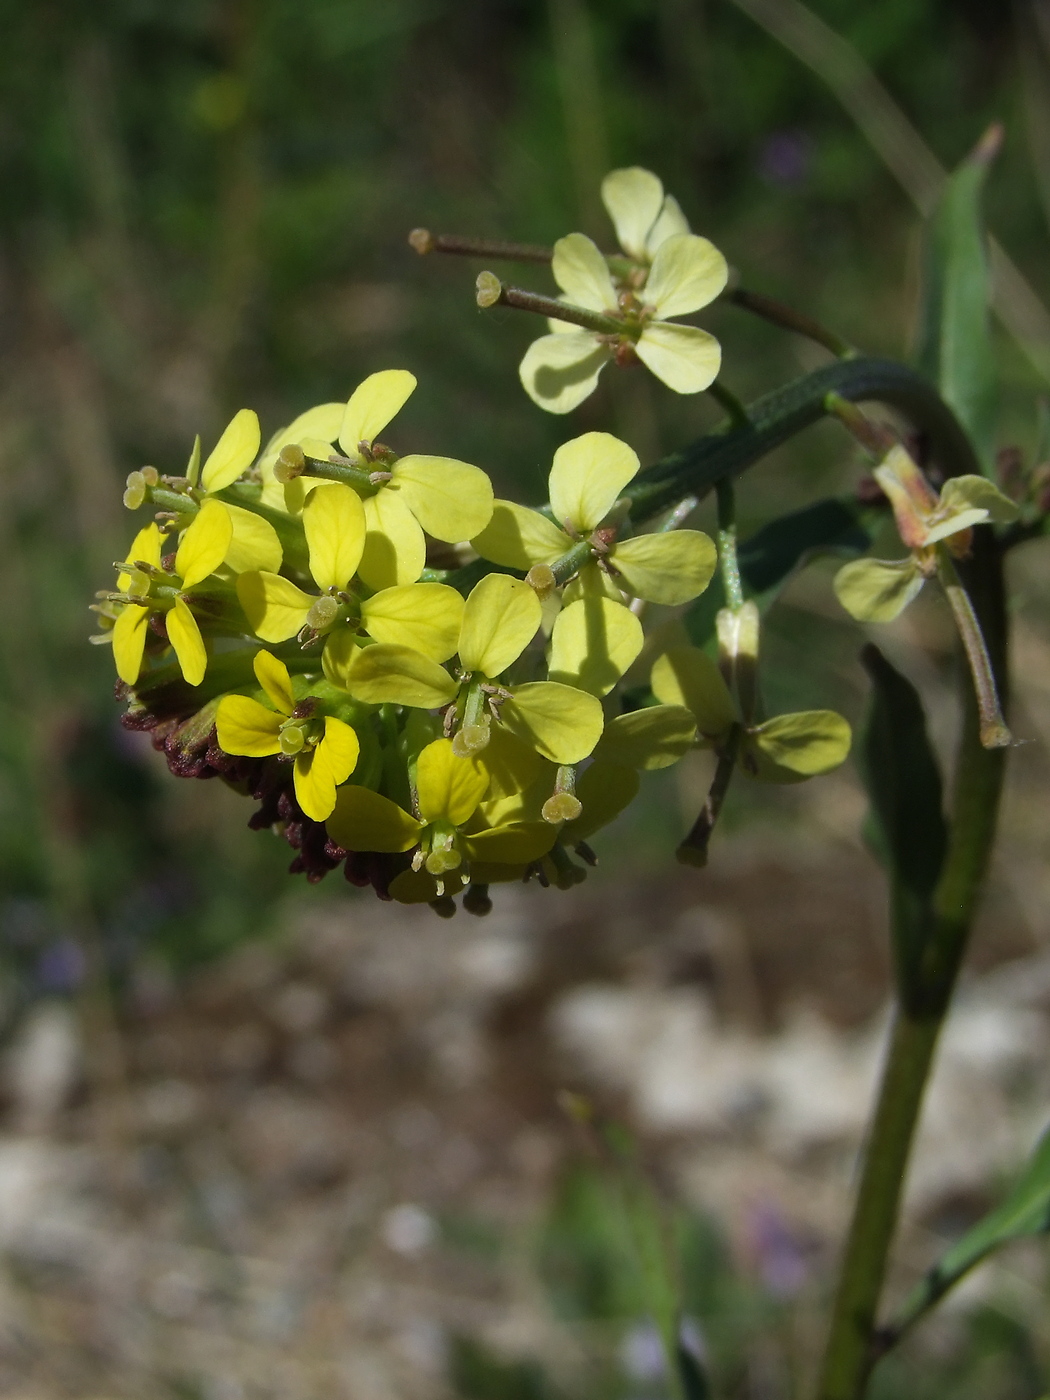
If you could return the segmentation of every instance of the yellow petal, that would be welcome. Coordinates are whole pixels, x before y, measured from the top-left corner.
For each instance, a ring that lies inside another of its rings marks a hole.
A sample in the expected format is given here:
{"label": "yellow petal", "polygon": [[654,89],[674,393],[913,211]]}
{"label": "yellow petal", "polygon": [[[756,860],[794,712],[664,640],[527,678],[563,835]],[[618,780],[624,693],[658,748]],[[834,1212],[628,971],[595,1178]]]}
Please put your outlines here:
{"label": "yellow petal", "polygon": [[660,214],[646,238],[646,251],[650,258],[667,239],[673,236],[690,232],[689,225],[676,199],[670,195],[665,195]]}
{"label": "yellow petal", "polygon": [[686,707],[692,714],[701,733],[710,738],[718,737],[727,731],[738,719],[735,706],[717,664],[705,653],[692,646],[678,646],[671,648],[657,660],[652,669],[651,686],[655,697],[665,705]]}
{"label": "yellow petal", "polygon": [[525,684],[514,688],[513,699],[503,702],[500,711],[501,721],[511,733],[534,748],[540,755],[559,765],[576,763],[590,755],[601,737],[604,719],[600,701],[586,691],[551,681]]}
{"label": "yellow petal", "polygon": [[588,838],[596,831],[609,823],[630,804],[638,792],[640,781],[638,771],[597,760],[582,773],[576,784],[576,794],[583,808],[579,817],[561,828],[560,837],[567,846]]}
{"label": "yellow petal", "polygon": [[580,534],[589,533],[603,520],[626,486],[637,475],[640,465],[637,455],[627,444],[605,432],[588,432],[562,445],[555,454],[549,484],[552,513],[557,521],[571,523]]}
{"label": "yellow petal", "polygon": [[134,685],[140,673],[146,638],[146,630],[150,613],[148,608],[129,604],[123,607],[113,627],[112,642],[117,675],[128,685]]}
{"label": "yellow petal", "polygon": [[259,464],[260,474],[263,485],[262,499],[264,504],[284,510],[284,484],[274,480],[273,468],[282,448],[291,444],[302,444],[304,440],[314,439],[323,444],[326,450],[320,455],[327,458],[338,435],[345,411],[345,403],[327,403],[313,407],[297,417],[292,423],[275,434],[268,443]]}
{"label": "yellow petal", "polygon": [[696,720],[688,709],[680,705],[658,705],[621,714],[608,721],[595,754],[595,760],[647,771],[656,770],[672,765],[694,746],[697,729]]}
{"label": "yellow petal", "polygon": [[612,576],[598,565],[596,561],[585,565],[574,579],[562,590],[561,603],[562,608],[582,599],[594,596],[604,596],[622,606],[626,602],[624,590]]}
{"label": "yellow petal", "polygon": [[243,408],[234,417],[227,426],[215,447],[204,463],[201,473],[201,484],[206,492],[211,493],[221,490],[235,481],[253,462],[259,451],[261,440],[259,421],[255,411]]}
{"label": "yellow petal", "polygon": [[189,589],[212,574],[223,562],[233,537],[233,523],[229,512],[223,503],[213,500],[205,500],[198,513],[185,532],[176,554],[175,571],[182,580],[183,588]]}
{"label": "yellow petal", "polygon": [[751,730],[747,737],[747,746],[758,760],[756,776],[767,781],[792,782],[825,773],[840,765],[848,755],[851,743],[851,730],[847,721],[834,711],[817,710],[780,715]]}
{"label": "yellow petal", "polygon": [[410,455],[398,460],[392,470],[393,480],[403,501],[426,532],[436,539],[448,542],[467,540],[485,528],[491,517],[493,505],[492,487],[488,476],[479,468],[454,459],[430,456]]}
{"label": "yellow petal", "polygon": [[446,821],[457,827],[465,823],[475,810],[484,795],[489,783],[489,775],[482,764],[471,758],[460,758],[453,752],[451,740],[441,738],[427,745],[419,754],[416,770],[416,782],[420,815],[424,822]]}
{"label": "yellow petal", "polygon": [[602,696],[612,688],[640,653],[644,640],[640,621],[630,610],[604,597],[594,597],[574,602],[560,613],[552,631],[549,670],[550,679]]}
{"label": "yellow petal", "polygon": [[691,394],[706,389],[717,377],[721,362],[721,348],[715,338],[699,328],[654,320],[646,326],[635,348],[639,357],[655,376],[678,394]]}
{"label": "yellow petal", "polygon": [[227,754],[260,757],[274,755],[280,752],[279,730],[284,716],[275,713],[250,697],[230,694],[220,701],[216,715],[216,727],[219,746]]}
{"label": "yellow petal", "polygon": [[[134,565],[138,560],[158,567],[161,561],[164,536],[154,521],[137,532],[124,562]],[[123,572],[118,575],[116,588],[120,591],[126,591],[131,580],[131,572]]]}
{"label": "yellow petal", "polygon": [[281,567],[283,552],[279,537],[271,524],[253,511],[227,504],[225,508],[232,523],[232,537],[223,562],[236,573],[252,570],[264,570],[276,573]]}
{"label": "yellow petal", "polygon": [[261,687],[277,710],[284,716],[291,716],[296,704],[289,673],[285,664],[266,650],[259,650],[253,661],[253,669]]}
{"label": "yellow petal", "polygon": [[640,167],[630,167],[611,171],[604,178],[601,188],[602,200],[614,225],[620,246],[632,257],[644,260],[647,254],[647,237],[661,212],[664,196],[662,183],[656,175]]}
{"label": "yellow petal", "polygon": [[551,564],[572,548],[574,541],[548,519],[538,512],[509,501],[496,500],[489,525],[471,541],[471,545],[481,557],[501,565],[526,571],[539,562]]}
{"label": "yellow petal", "polygon": [[621,576],[628,591],[638,597],[654,603],[672,606],[691,601],[707,588],[717,565],[717,552],[713,541],[704,533],[691,530],[678,530],[665,533],[641,535],[615,544],[609,561]]}
{"label": "yellow petal", "polygon": [[558,828],[549,823],[540,822],[518,822],[499,826],[465,837],[463,841],[469,860],[504,865],[528,864],[544,855],[550,850],[558,836]]}
{"label": "yellow petal", "polygon": [[867,558],[851,562],[839,570],[833,582],[835,593],[843,607],[857,620],[869,622],[887,622],[896,618],[921,590],[924,579],[912,554],[900,560],[886,561]]}
{"label": "yellow petal", "polygon": [[519,656],[539,630],[542,618],[542,607],[534,590],[522,581],[503,574],[490,574],[478,583],[467,598],[459,642],[460,663],[466,671],[477,671],[488,677],[498,676]]}
{"label": "yellow petal", "polygon": [[983,510],[987,519],[997,523],[1010,523],[1018,518],[1018,506],[1006,496],[988,479],[973,475],[964,475],[948,479],[940,494],[940,504],[937,514],[944,512],[950,513],[975,508]]}
{"label": "yellow petal", "polygon": [[311,493],[302,511],[302,519],[308,547],[311,574],[320,589],[344,589],[357,570],[364,549],[366,529],[364,507],[358,494],[349,486],[338,483],[321,485]]}
{"label": "yellow petal", "polygon": [[618,308],[617,295],[606,260],[592,240],[582,233],[573,233],[558,240],[554,245],[552,271],[556,281],[570,303],[595,312],[615,312]]}
{"label": "yellow petal", "polygon": [[175,651],[184,679],[191,685],[199,685],[204,677],[207,665],[207,652],[196,619],[183,598],[178,597],[174,606],[166,615],[166,622],[168,637]]}
{"label": "yellow petal", "polygon": [[503,799],[515,799],[537,782],[547,767],[533,745],[515,736],[505,724],[493,724],[491,728],[489,742],[478,759],[489,774],[490,784],[485,797],[486,804]]}
{"label": "yellow petal", "polygon": [[724,256],[709,240],[693,234],[683,233],[665,239],[656,250],[649,275],[641,295],[646,303],[654,307],[657,317],[664,320],[694,312],[709,304],[724,290],[728,277],[728,268]]}
{"label": "yellow petal", "polygon": [[417,381],[410,372],[403,370],[388,370],[371,374],[354,392],[346,406],[338,440],[341,449],[347,456],[355,458],[359,455],[359,443],[363,441],[371,443],[396,415],[415,389]]}
{"label": "yellow petal", "polygon": [[404,646],[378,645],[359,649],[342,684],[349,693],[363,702],[375,704],[393,703],[424,709],[434,709],[448,704],[458,694],[459,684],[441,667],[429,658]]}
{"label": "yellow petal", "polygon": [[562,334],[552,334],[539,338],[530,345],[518,369],[523,388],[537,405],[550,413],[565,414],[577,407],[595,390],[601,370],[612,356],[611,350],[590,331],[580,330]]}
{"label": "yellow petal", "polygon": [[383,590],[361,604],[362,626],[377,642],[405,646],[439,663],[447,660],[456,652],[464,608],[463,596],[452,588],[438,583],[417,583]]}
{"label": "yellow petal", "polygon": [[426,545],[422,529],[396,489],[383,488],[376,495],[365,500],[364,506],[366,525],[365,548],[358,567],[359,577],[374,590],[413,583],[418,579],[425,565]]}
{"label": "yellow petal", "polygon": [[325,735],[315,748],[302,751],[296,758],[294,768],[294,784],[296,799],[305,814],[314,821],[325,821],[331,814],[335,806],[337,785],[345,781],[356,765],[359,751],[357,736],[351,727],[332,717],[325,717]]}
{"label": "yellow petal", "polygon": [[325,640],[322,663],[325,677],[334,685],[345,690],[350,671],[360,649],[360,642],[354,632],[347,627],[340,627],[333,630]]}
{"label": "yellow petal", "polygon": [[333,811],[326,821],[329,836],[340,846],[349,851],[374,851],[392,853],[407,851],[417,844],[422,824],[386,797],[362,787],[347,784],[338,790]]}
{"label": "yellow petal", "polygon": [[305,624],[307,613],[316,600],[279,575],[267,572],[249,572],[239,575],[236,586],[238,599],[252,629],[261,640],[272,643],[284,641],[296,635]]}

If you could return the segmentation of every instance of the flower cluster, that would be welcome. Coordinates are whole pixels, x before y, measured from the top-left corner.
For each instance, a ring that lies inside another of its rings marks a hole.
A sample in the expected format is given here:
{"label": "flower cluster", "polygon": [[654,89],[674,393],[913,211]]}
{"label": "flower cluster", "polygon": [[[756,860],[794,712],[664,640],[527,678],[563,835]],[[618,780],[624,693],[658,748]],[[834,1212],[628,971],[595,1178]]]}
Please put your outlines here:
{"label": "flower cluster", "polygon": [[483,913],[492,882],[533,877],[565,888],[583,877],[589,838],[632,800],[642,771],[665,766],[705,740],[687,703],[658,694],[623,715],[611,692],[643,653],[640,604],[685,605],[704,591],[717,565],[713,541],[696,530],[633,534],[625,492],[641,465],[630,447],[606,433],[590,432],[559,447],[550,473],[550,504],[542,512],[495,499],[486,472],[456,459],[399,453],[379,439],[416,385],[405,370],[370,375],[345,404],[320,404],[262,445],[257,416],[241,409],[202,464],[199,441],[182,476],[145,468],[129,476],[124,504],[154,512],[117,566],[116,589],[98,594],[99,642],[111,642],[129,727],[149,729],[177,775],[222,778],[261,804],[250,824],[275,828],[298,850],[292,867],[317,880],[343,862],[348,879],[405,902],[427,902],[447,913],[461,890],[467,907]]}

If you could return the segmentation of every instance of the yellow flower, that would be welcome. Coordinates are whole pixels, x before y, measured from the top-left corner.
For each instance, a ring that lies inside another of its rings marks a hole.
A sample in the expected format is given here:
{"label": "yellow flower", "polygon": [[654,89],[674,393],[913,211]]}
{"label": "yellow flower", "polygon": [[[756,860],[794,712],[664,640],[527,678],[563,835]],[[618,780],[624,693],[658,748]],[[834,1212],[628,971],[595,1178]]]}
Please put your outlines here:
{"label": "yellow flower", "polygon": [[270,709],[249,696],[227,695],[220,701],[215,718],[219,746],[228,754],[261,757],[283,754],[294,758],[294,788],[297,802],[307,817],[319,822],[326,820],[336,804],[336,788],[348,779],[356,767],[360,749],[355,729],[333,716],[317,714],[317,701],[308,696],[297,702],[286,666],[268,652],[260,649],[253,663],[258,682],[274,708]]}
{"label": "yellow flower", "polygon": [[[326,827],[331,839],[347,850],[402,853],[414,850],[412,872],[431,876],[433,885],[423,882],[422,898],[434,899],[444,894],[447,879],[458,889],[476,861],[527,864],[544,855],[556,838],[555,828],[544,822],[510,822],[473,832],[467,830],[489,786],[489,774],[480,762],[455,756],[450,740],[438,739],[425,746],[418,756],[415,770],[416,816],[375,791],[351,785],[341,788]],[[412,902],[421,897],[418,888],[410,896]]]}
{"label": "yellow flower", "polygon": [[[202,682],[207,668],[207,652],[193,609],[193,590],[221,566],[227,554],[234,529],[228,510],[222,502],[207,500],[184,533],[176,554],[174,570],[166,573],[160,566],[163,537],[155,524],[139,532],[127,562],[147,564],[148,570],[120,576],[118,584],[127,577],[130,601],[123,609],[113,629],[114,657],[119,677],[131,686],[137,681],[141,667],[150,613],[163,612],[167,634],[186,682],[195,686]],[[131,588],[142,590],[131,595]]]}
{"label": "yellow flower", "polygon": [[676,201],[666,196],[656,175],[636,167],[612,172],[603,183],[603,198],[631,264],[626,274],[615,280],[607,260],[589,237],[575,232],[556,242],[551,269],[566,301],[607,319],[605,330],[587,330],[562,322],[551,322],[551,333],[532,343],[520,366],[522,384],[538,406],[555,413],[567,413],[593,392],[602,369],[612,358],[627,364],[638,358],[673,391],[687,395],[707,388],[717,376],[722,356],[718,342],[709,333],[668,319],[700,310],[722,293],[729,275],[724,257],[709,240],[690,233]]}
{"label": "yellow flower", "polygon": [[566,556],[583,538],[592,541],[592,559],[581,567],[579,594],[607,592],[599,576],[602,567],[625,592],[654,603],[676,605],[691,601],[707,588],[718,560],[713,541],[700,531],[682,530],[640,535],[623,541],[616,538],[616,528],[605,523],[620,494],[641,468],[638,457],[629,446],[607,433],[589,432],[562,445],[555,454],[549,481],[551,511],[560,526],[538,512],[505,500],[495,500],[490,525],[470,542],[481,556],[498,564],[527,571],[536,565],[549,565]]}
{"label": "yellow flower", "polygon": [[477,584],[465,601],[458,640],[459,674],[457,679],[431,659],[408,647],[383,644],[359,650],[342,671],[327,670],[330,680],[343,686],[355,699],[374,704],[391,703],[430,709],[456,704],[456,753],[464,756],[481,751],[488,742],[493,718],[544,757],[558,764],[577,763],[589,754],[601,735],[604,715],[596,698],[566,684],[549,681],[504,684],[499,678],[517,661],[540,629],[543,609],[535,592],[526,583],[503,574],[490,574]]}
{"label": "yellow flower", "polygon": [[463,597],[451,587],[435,583],[396,584],[362,600],[350,587],[366,546],[367,528],[365,506],[355,491],[344,484],[322,483],[311,492],[302,512],[311,574],[322,593],[320,597],[304,592],[289,580],[272,572],[256,571],[241,574],[237,582],[238,597],[254,632],[263,642],[278,643],[305,631],[318,635],[327,634],[325,668],[339,675],[352,662],[359,631],[379,642],[413,649],[436,662],[445,662],[456,650],[463,610]]}
{"label": "yellow flower", "polygon": [[[356,389],[344,409],[337,436],[343,464],[358,469],[364,508],[365,540],[357,572],[370,588],[379,589],[416,582],[425,566],[425,531],[439,541],[456,542],[470,538],[488,522],[492,506],[492,489],[487,475],[478,468],[452,458],[413,454],[400,458],[376,440],[417,387],[414,375],[401,369],[373,373]],[[314,432],[322,422],[330,425],[329,405],[323,405],[309,425]],[[327,444],[314,445],[309,455],[328,459]],[[315,478],[301,477],[302,491],[309,491]]]}

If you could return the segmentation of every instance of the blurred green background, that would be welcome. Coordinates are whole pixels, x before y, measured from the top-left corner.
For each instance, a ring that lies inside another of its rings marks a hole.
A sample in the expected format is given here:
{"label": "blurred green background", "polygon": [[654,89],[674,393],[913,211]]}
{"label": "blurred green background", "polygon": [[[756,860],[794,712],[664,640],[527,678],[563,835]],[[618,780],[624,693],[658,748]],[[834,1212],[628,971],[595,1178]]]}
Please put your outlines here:
{"label": "blurred green background", "polygon": [[[180,472],[196,432],[208,443],[242,404],[258,409],[266,435],[315,402],[343,398],[373,369],[407,366],[421,385],[399,420],[397,446],[461,457],[490,471],[501,494],[540,500],[552,449],[589,426],[614,430],[652,461],[718,420],[706,399],[681,399],[640,374],[605,375],[599,394],[567,421],[542,415],[519,389],[516,364],[537,327],[520,313],[477,311],[472,280],[483,263],[415,256],[405,242],[411,227],[546,242],[578,227],[611,245],[596,191],[606,169],[630,163],[651,167],[752,288],[787,298],[871,352],[906,356],[913,334],[919,221],[913,204],[829,88],[843,73],[809,69],[731,0],[187,0],[1,1],[0,109],[0,906],[7,1015],[38,997],[76,992],[104,967],[119,995],[145,965],[185,972],[289,921],[289,904],[358,898],[334,878],[316,892],[286,877],[287,847],[246,829],[248,807],[216,785],[175,781],[118,724],[108,649],[89,647],[87,604],[138,526],[119,503],[124,474],[145,463]],[[1041,295],[1050,296],[1047,213],[1050,197],[1050,74],[1043,4],[991,5],[978,0],[813,0],[812,10],[861,54],[945,167],[955,165],[994,118],[1006,122],[1006,146],[990,180],[990,225]],[[771,696],[861,712],[856,631],[826,603],[786,608],[770,625]],[[834,430],[820,428],[751,473],[740,504],[747,529],[851,481],[857,464]],[[748,399],[822,362],[822,353],[727,306],[703,318],[724,344],[725,383]],[[687,821],[669,779],[609,842],[618,870],[651,879]],[[1013,342],[1000,332],[1001,440],[1033,446],[1035,397],[1045,386]],[[486,1383],[483,1361],[465,1359],[476,1395],[546,1395],[538,1379]],[[731,800],[726,829],[747,827],[753,800],[745,793]],[[544,269],[524,268],[521,284],[549,291]],[[774,796],[772,813],[790,817],[794,798]]]}

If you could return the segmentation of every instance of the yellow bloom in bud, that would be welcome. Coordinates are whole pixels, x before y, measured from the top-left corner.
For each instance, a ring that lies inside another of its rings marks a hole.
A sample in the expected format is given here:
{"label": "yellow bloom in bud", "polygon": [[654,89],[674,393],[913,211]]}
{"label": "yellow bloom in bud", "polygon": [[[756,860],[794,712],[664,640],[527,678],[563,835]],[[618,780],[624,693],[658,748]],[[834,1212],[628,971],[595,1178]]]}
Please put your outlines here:
{"label": "yellow bloom in bud", "polygon": [[297,802],[307,816],[316,821],[324,821],[335,807],[337,787],[348,779],[356,767],[359,754],[359,740],[353,728],[333,716],[317,716],[308,698],[300,704],[310,713],[296,715],[297,705],[287,667],[268,652],[260,649],[253,664],[258,683],[274,708],[270,709],[249,696],[229,695],[220,700],[216,716],[218,744],[228,754],[259,757],[294,753],[294,788]]}

